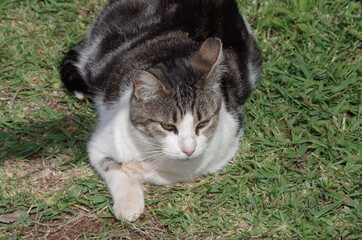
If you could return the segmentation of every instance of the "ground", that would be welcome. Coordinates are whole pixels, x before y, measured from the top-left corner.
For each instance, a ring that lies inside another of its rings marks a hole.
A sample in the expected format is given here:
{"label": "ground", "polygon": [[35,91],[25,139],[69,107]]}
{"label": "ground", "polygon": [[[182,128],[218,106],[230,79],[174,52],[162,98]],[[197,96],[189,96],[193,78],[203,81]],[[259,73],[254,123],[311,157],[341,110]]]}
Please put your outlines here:
{"label": "ground", "polygon": [[88,163],[85,147],[95,123],[95,113],[90,103],[78,101],[62,87],[59,77],[59,64],[66,51],[85,35],[95,15],[106,1],[25,0],[1,0],[0,6],[0,239],[236,239],[362,239],[362,180],[361,71],[362,34],[360,1],[320,0],[298,0],[240,1],[239,5],[253,29],[264,56],[263,72],[257,88],[245,106],[245,134],[238,154],[222,172],[204,177],[194,182],[160,187],[146,184],[146,213],[136,222],[131,224],[115,220],[111,210],[111,199],[104,184]]}

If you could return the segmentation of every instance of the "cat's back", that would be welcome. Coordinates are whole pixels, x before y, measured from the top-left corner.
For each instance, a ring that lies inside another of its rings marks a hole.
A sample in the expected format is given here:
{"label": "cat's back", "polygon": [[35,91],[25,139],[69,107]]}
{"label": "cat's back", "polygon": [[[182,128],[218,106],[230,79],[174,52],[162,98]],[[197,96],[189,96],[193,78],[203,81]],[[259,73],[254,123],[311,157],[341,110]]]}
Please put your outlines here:
{"label": "cat's back", "polygon": [[207,37],[217,37],[221,39],[225,47],[239,43],[249,35],[247,28],[240,14],[235,0],[112,0],[106,7],[97,18],[90,32],[89,38],[103,38],[105,42],[112,43],[107,45],[110,50],[113,47],[117,48],[121,44],[143,35],[148,37],[148,39],[161,35],[166,32],[179,31],[187,33],[189,37],[198,42],[202,43]]}
{"label": "cat's back", "polygon": [[123,66],[126,71],[135,68],[146,68],[161,62],[187,56],[198,49],[201,44],[209,37],[216,37],[222,40],[224,49],[229,49],[237,54],[245,54],[251,46],[247,44],[253,40],[234,0],[113,0],[105,8],[94,23],[84,45],[85,50],[88,54],[83,59],[89,63],[95,77],[107,64],[114,65],[105,70],[109,73],[117,65]]}
{"label": "cat's back", "polygon": [[111,1],[98,17],[85,41],[83,49],[80,50],[82,57],[79,65],[81,69],[84,69],[85,77],[92,89],[102,89],[102,94],[107,102],[113,102],[117,100],[121,91],[129,87],[133,76],[136,71],[140,69],[148,69],[160,63],[166,63],[175,59],[189,56],[193,51],[197,49],[195,43],[186,31],[181,28],[180,22],[176,21],[179,7],[177,1],[153,0],[120,0],[116,1]]}
{"label": "cat's back", "polygon": [[129,87],[134,73],[140,69],[146,70],[160,63],[166,64],[180,58],[187,57],[194,53],[207,38],[216,37],[222,40],[225,58],[228,63],[229,69],[228,77],[224,77],[222,81],[223,89],[229,110],[235,109],[245,102],[255,84],[255,77],[259,72],[261,61],[260,52],[251,33],[250,29],[240,13],[235,0],[113,0],[108,4],[95,21],[87,38],[76,47],[78,59],[75,64],[79,69],[91,92],[102,92],[108,102],[117,101],[121,91]]}

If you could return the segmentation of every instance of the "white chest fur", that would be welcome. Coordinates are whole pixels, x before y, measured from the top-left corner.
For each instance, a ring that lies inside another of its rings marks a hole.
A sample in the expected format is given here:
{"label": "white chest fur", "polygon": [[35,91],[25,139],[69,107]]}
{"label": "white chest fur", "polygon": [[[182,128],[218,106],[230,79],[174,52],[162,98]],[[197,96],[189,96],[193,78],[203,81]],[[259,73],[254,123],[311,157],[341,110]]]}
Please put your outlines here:
{"label": "white chest fur", "polygon": [[135,135],[134,137],[131,131],[133,130],[129,119],[129,103],[131,95],[131,91],[128,89],[118,103],[111,108],[106,108],[101,104],[97,104],[98,118],[98,123],[95,131],[91,139],[88,144],[88,150],[92,162],[92,152],[99,151],[103,153],[105,157],[110,157],[118,162],[139,161],[139,159],[141,154],[134,141]]}

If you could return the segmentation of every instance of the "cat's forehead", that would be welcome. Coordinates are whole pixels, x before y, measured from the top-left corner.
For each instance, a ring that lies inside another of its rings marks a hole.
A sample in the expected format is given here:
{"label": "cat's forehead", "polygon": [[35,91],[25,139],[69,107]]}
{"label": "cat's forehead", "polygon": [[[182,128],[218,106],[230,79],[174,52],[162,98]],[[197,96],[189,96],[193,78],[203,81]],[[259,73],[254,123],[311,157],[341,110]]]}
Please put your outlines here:
{"label": "cat's forehead", "polygon": [[210,86],[205,86],[205,81],[207,74],[188,63],[187,59],[182,59],[184,60],[173,61],[160,64],[153,68],[146,70],[152,74],[153,79],[157,79],[157,90],[152,94],[156,97],[151,97],[145,104],[139,105],[142,109],[142,112],[146,112],[150,117],[163,122],[171,122],[176,123],[181,121],[188,112],[198,121],[215,115],[221,103],[221,93],[219,89],[215,89]]}
{"label": "cat's forehead", "polygon": [[154,104],[151,110],[157,119],[163,119],[159,121],[161,121],[177,123],[181,122],[186,116],[192,116],[195,121],[201,121],[210,118],[218,113],[220,105],[220,99],[219,95],[215,93],[208,95],[200,91],[198,94],[189,90],[188,94],[182,94],[174,93],[173,96],[163,98],[159,100],[158,104]]}
{"label": "cat's forehead", "polygon": [[191,64],[187,58],[182,58],[178,59],[175,59],[161,63],[160,63],[152,70],[159,79],[171,88],[176,89],[181,91],[184,90],[190,91],[189,87],[193,88],[197,86],[197,82],[199,82],[202,78],[206,77],[207,73],[198,68]]}

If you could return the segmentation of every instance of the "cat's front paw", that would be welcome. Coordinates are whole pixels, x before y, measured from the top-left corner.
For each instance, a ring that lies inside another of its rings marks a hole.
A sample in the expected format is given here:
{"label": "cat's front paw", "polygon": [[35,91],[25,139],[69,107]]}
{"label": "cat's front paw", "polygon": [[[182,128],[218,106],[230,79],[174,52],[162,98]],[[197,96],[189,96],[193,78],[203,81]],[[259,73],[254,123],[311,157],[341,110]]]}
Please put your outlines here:
{"label": "cat's front paw", "polygon": [[137,220],[141,215],[144,211],[145,207],[143,192],[143,191],[139,183],[136,183],[131,185],[129,190],[125,192],[125,195],[118,199],[114,199],[113,211],[116,218],[124,221],[133,222]]}
{"label": "cat's front paw", "polygon": [[136,201],[130,202],[119,202],[114,203],[113,208],[114,214],[116,218],[123,221],[132,222],[136,221],[142,214],[144,211],[144,207],[145,209],[143,198],[142,200],[138,199]]}

